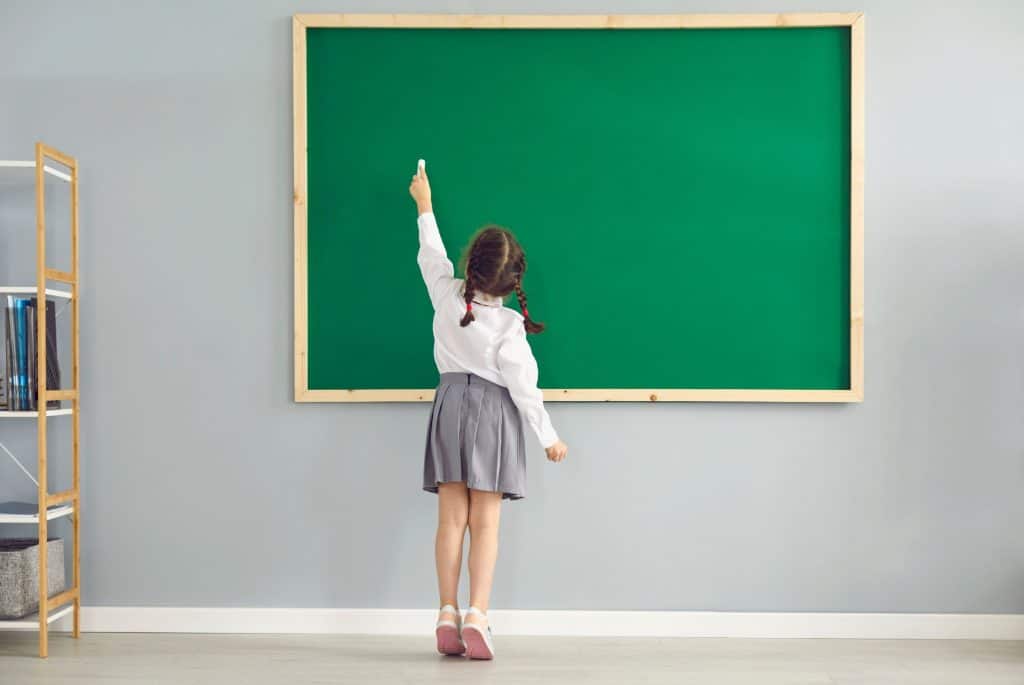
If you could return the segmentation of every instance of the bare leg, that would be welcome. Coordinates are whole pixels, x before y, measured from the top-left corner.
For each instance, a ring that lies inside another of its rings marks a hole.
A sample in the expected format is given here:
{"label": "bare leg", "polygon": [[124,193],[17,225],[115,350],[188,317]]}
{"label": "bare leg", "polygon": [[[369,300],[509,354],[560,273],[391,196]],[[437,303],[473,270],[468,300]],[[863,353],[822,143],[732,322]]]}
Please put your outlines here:
{"label": "bare leg", "polygon": [[[458,609],[458,591],[459,577],[462,563],[463,545],[468,518],[468,491],[464,482],[440,483],[438,495],[438,522],[435,543],[436,566],[441,607],[448,604]],[[455,616],[445,613],[439,617],[446,620],[457,620]]]}
{"label": "bare leg", "polygon": [[[500,518],[501,493],[476,490],[470,490],[469,523],[471,541],[469,563],[470,585],[470,605],[486,612],[488,608],[498,548],[498,538]],[[467,622],[483,624],[487,621],[472,615],[467,618]]]}

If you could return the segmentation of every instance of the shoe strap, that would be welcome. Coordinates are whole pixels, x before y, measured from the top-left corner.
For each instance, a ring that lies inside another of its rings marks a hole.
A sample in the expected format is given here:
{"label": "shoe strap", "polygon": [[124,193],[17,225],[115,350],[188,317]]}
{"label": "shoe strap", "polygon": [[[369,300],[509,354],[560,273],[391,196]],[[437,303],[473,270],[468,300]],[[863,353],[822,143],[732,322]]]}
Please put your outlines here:
{"label": "shoe strap", "polygon": [[470,607],[466,612],[466,616],[472,615],[476,615],[484,619],[485,623],[484,625],[469,623],[463,623],[463,630],[470,629],[475,629],[484,636],[489,648],[493,653],[493,647],[491,640],[493,633],[486,613],[475,607]]}
{"label": "shoe strap", "polygon": [[448,613],[453,614],[456,618],[457,621],[460,617],[459,611],[453,606],[448,603],[440,608],[439,613]]}

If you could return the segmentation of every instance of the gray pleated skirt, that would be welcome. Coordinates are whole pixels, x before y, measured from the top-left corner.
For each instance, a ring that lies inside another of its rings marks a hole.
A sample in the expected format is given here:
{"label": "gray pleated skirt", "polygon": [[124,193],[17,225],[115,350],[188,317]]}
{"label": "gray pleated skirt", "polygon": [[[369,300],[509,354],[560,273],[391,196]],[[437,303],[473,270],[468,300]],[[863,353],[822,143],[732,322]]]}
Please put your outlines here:
{"label": "gray pleated skirt", "polygon": [[526,467],[525,462],[525,443],[522,419],[506,388],[469,373],[442,373],[435,396],[429,422],[425,451],[423,489],[436,493],[440,483],[465,481],[468,488],[502,493],[504,499],[519,499],[525,496]]}

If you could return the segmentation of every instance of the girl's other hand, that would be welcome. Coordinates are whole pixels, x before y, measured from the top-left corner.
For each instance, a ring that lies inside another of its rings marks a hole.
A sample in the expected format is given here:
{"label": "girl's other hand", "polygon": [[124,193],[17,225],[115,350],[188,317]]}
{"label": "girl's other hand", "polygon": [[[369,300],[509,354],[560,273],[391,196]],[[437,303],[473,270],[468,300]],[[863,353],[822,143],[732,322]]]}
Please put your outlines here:
{"label": "girl's other hand", "polygon": [[566,457],[568,450],[568,446],[562,441],[560,440],[546,449],[547,457],[549,461],[556,462],[560,462]]}
{"label": "girl's other hand", "polygon": [[431,200],[431,191],[425,168],[421,166],[412,178],[409,188],[409,193],[416,203],[419,214],[427,213],[432,211]]}

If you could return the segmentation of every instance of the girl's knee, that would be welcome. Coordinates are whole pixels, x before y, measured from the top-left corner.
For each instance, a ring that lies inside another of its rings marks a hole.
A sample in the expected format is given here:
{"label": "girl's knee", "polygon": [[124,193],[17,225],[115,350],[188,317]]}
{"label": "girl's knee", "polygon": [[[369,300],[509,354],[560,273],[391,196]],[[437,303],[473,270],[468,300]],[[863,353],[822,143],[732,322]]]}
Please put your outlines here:
{"label": "girl's knee", "polygon": [[468,524],[468,515],[466,511],[456,511],[450,511],[440,512],[438,522],[438,527],[453,530],[458,530],[465,531]]}
{"label": "girl's knee", "polygon": [[495,498],[488,498],[485,502],[478,498],[472,498],[469,510],[469,519],[468,524],[471,532],[482,533],[489,529],[498,529],[500,518],[500,494]]}
{"label": "girl's knee", "polygon": [[490,534],[497,535],[499,528],[499,523],[497,519],[482,517],[475,517],[471,516],[468,525],[471,536],[478,537]]}

